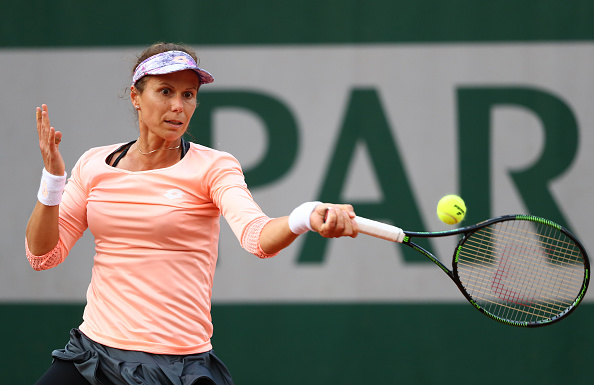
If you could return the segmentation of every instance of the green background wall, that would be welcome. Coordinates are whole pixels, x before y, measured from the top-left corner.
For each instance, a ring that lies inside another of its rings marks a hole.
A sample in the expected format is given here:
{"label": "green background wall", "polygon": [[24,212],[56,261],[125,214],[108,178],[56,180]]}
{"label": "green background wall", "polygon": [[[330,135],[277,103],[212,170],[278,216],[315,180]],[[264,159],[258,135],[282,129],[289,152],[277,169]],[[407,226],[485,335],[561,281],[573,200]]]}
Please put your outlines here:
{"label": "green background wall", "polygon": [[46,47],[101,45],[142,45],[155,41],[182,41],[199,45],[212,44],[287,44],[431,42],[574,41],[592,40],[594,32],[591,21],[594,5],[589,1],[571,0],[567,1],[541,0],[478,2],[470,0],[429,1],[341,0],[320,1],[306,0],[298,2],[283,3],[270,0],[248,2],[232,0],[226,2],[185,0],[176,1],[174,5],[155,1],[134,2],[110,0],[99,2],[79,2],[64,0],[49,3],[41,0],[23,3],[2,1],[1,47],[41,46]]}
{"label": "green background wall", "polygon": [[[468,304],[425,301],[417,303],[285,303],[215,303],[213,309],[215,350],[230,368],[238,385],[347,384],[375,383],[390,384],[592,384],[591,367],[594,361],[591,327],[594,305],[586,302],[564,322],[545,328],[530,330],[512,328],[498,324],[482,316]],[[485,44],[535,42],[591,43],[594,39],[594,2],[539,0],[483,2],[466,0],[394,1],[305,1],[295,2],[263,1],[204,1],[200,0],[124,2],[125,1],[0,1],[0,51],[36,48],[51,49],[127,46],[143,46],[156,41],[179,41],[198,46],[249,46],[420,44]],[[49,366],[51,350],[65,345],[69,329],[80,324],[83,304],[11,300],[0,303],[0,361],[2,368],[2,384],[32,384]],[[3,103],[10,103],[9,90],[2,89]]]}

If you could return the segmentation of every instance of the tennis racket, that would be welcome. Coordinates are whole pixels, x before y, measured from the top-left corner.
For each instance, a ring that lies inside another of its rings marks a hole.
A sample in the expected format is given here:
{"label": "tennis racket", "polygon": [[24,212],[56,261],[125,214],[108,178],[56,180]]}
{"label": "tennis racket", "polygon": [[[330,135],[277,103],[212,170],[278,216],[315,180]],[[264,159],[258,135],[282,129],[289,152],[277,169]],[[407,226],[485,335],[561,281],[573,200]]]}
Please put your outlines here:
{"label": "tennis racket", "polygon": [[[585,249],[577,238],[565,228],[549,220],[529,215],[508,215],[491,219],[472,226],[442,232],[409,232],[390,225],[360,217],[355,218],[361,233],[406,245],[416,250],[431,260],[449,276],[472,305],[485,315],[504,324],[521,327],[535,327],[548,325],[566,318],[583,300],[589,281],[589,260]],[[413,242],[414,238],[444,237],[462,235],[454,251],[451,271],[432,254]]]}

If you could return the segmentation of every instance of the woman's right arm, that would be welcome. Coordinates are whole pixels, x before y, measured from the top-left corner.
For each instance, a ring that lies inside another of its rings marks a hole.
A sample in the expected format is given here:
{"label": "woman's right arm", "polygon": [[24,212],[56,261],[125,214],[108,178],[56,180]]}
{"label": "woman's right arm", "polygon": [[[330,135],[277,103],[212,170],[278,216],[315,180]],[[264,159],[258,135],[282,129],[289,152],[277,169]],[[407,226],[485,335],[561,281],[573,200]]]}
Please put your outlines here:
{"label": "woman's right arm", "polygon": [[[29,250],[34,255],[43,255],[49,252],[58,244],[59,238],[59,205],[47,205],[42,203],[38,200],[27,225],[26,232],[26,238]],[[65,173],[65,164],[59,150],[59,144],[62,138],[62,133],[50,126],[47,105],[43,104],[41,108],[37,107],[36,114],[37,128],[39,140],[39,145],[43,160],[45,169],[52,176],[63,177]]]}

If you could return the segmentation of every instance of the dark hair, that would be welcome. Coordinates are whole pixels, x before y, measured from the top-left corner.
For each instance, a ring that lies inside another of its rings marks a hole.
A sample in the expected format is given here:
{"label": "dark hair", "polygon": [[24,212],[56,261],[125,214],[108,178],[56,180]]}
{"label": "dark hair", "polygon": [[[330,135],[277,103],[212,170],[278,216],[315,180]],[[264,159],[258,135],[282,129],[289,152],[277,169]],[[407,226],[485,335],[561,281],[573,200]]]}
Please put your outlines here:
{"label": "dark hair", "polygon": [[[178,44],[174,43],[169,43],[159,42],[150,46],[143,51],[138,57],[133,69],[132,70],[132,76],[139,64],[150,57],[164,52],[171,51],[180,51],[184,52],[188,54],[198,63],[198,59],[196,53],[192,49],[185,45],[181,43]],[[145,84],[147,77],[143,77],[136,82],[135,87],[140,94],[144,91]]]}

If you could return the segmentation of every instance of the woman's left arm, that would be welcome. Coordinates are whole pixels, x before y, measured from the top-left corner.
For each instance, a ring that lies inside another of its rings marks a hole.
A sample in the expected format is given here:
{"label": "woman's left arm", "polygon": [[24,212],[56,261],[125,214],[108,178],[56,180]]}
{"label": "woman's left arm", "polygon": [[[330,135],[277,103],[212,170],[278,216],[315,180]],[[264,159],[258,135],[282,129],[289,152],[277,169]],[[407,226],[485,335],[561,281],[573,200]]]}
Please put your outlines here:
{"label": "woman's left arm", "polygon": [[[324,237],[329,238],[336,238],[345,236],[356,237],[358,234],[358,227],[355,219],[355,213],[352,205],[342,205],[321,203],[316,205],[309,217],[309,227]],[[299,235],[293,232],[289,224],[289,216],[271,219],[262,230],[260,238],[260,246],[265,253],[274,254],[290,245]]]}

